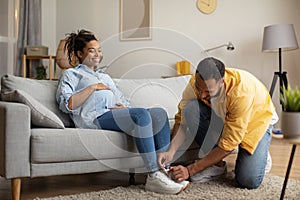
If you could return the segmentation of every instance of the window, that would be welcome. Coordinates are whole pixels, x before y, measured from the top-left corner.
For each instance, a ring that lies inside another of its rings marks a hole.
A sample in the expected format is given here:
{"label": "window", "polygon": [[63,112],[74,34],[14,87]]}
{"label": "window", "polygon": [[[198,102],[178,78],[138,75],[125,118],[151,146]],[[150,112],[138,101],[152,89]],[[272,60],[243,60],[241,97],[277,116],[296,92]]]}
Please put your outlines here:
{"label": "window", "polygon": [[16,63],[16,53],[18,29],[18,22],[19,4],[19,0],[1,0],[0,3],[0,22],[1,26],[0,33],[0,56],[1,60],[0,65],[0,74],[1,78],[4,74],[10,73],[8,74],[14,74],[14,70]]}

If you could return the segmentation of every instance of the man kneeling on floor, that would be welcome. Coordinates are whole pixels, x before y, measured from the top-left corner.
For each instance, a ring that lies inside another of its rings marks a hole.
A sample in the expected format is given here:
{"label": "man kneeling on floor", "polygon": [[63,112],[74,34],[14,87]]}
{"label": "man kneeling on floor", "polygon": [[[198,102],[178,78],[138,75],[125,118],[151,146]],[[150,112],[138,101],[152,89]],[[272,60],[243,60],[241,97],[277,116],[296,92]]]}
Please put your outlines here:
{"label": "man kneeling on floor", "polygon": [[193,182],[204,182],[224,176],[227,173],[226,162],[222,160],[237,149],[238,153],[234,171],[235,175],[235,179],[239,186],[243,188],[254,189],[259,187],[263,179],[265,173],[268,169],[267,161],[271,159],[268,151],[271,139],[273,126],[278,120],[278,117],[268,91],[264,85],[255,77],[251,74],[242,70],[231,68],[225,68],[224,64],[220,60],[210,57],[204,59],[198,64],[196,72],[191,78],[186,88],[183,93],[182,98],[178,106],[179,111],[175,116],[176,121],[172,131],[172,141],[169,151],[159,154],[158,161],[163,169],[171,162],[177,150],[183,143],[185,139],[192,137],[199,145],[201,150],[202,156],[199,154],[200,159],[185,167],[180,165],[170,167],[169,172],[175,181],[180,182],[189,178]]}

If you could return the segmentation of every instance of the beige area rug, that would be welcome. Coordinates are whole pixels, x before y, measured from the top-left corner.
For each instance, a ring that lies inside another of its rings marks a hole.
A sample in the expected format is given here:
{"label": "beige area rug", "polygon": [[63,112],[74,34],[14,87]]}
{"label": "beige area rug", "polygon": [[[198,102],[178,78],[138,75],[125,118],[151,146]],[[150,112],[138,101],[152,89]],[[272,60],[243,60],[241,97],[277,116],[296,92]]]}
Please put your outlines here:
{"label": "beige area rug", "polygon": [[[117,187],[113,189],[67,196],[59,196],[51,198],[37,198],[34,200],[121,200],[126,199],[130,200],[151,199],[160,200],[164,199],[173,200],[185,199],[190,200],[198,199],[196,200],[214,200],[218,199],[229,200],[252,200],[256,199],[263,200],[267,200],[279,199],[284,179],[281,177],[267,174],[262,184],[258,189],[252,190],[243,189],[237,188],[232,176],[229,176],[221,180],[204,183],[192,183],[191,186],[181,193],[177,195],[167,195],[150,192],[146,192],[143,185],[139,185],[126,187]],[[289,179],[285,194],[285,199],[300,199],[300,181]]]}

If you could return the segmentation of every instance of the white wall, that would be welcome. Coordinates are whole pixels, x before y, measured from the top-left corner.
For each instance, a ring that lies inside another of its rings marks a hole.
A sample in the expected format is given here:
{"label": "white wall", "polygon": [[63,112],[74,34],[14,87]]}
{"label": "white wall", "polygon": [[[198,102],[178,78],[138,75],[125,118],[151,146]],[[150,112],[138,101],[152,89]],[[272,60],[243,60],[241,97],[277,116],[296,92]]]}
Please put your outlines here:
{"label": "white wall", "polygon": [[49,54],[54,55],[56,54],[56,48],[58,44],[57,40],[56,39],[56,16],[56,1],[48,0],[42,0],[42,44],[49,47]]}
{"label": "white wall", "polygon": [[[158,28],[167,29],[171,32],[174,32],[175,37],[185,35],[191,39],[187,39],[197,44],[199,47],[204,49],[216,46],[227,42],[232,41],[236,48],[233,52],[228,52],[223,48],[214,51],[210,54],[223,60],[227,65],[246,69],[258,76],[264,83],[269,84],[272,78],[273,72],[277,70],[278,62],[278,53],[262,53],[261,50],[263,27],[267,25],[279,23],[290,23],[294,24],[297,36],[300,41],[300,23],[299,19],[300,1],[296,0],[238,0],[219,0],[217,8],[213,14],[207,15],[203,14],[197,9],[195,0],[153,0],[153,21],[152,26]],[[91,30],[96,34],[103,43],[103,50],[106,58],[117,50],[128,47],[148,45],[150,41],[129,42],[131,41],[109,41],[118,38],[119,26],[119,0],[61,0],[57,1],[49,0],[42,0],[44,6],[43,15],[43,42],[50,46],[50,51],[55,53],[57,45],[60,39],[65,37],[65,34],[83,28]],[[299,50],[283,52],[283,63],[284,69],[288,71],[290,82],[300,83],[296,75],[300,73],[299,54]],[[174,68],[176,60],[169,60],[177,57],[170,54],[168,59],[164,58],[167,55],[164,53],[160,56],[160,51],[156,56],[163,60],[160,64],[167,64]],[[174,45],[185,48],[186,41],[173,40],[175,38],[164,38],[164,42],[168,42],[170,46],[170,52]],[[138,52],[138,57],[132,57],[125,62],[138,62],[135,60],[149,58],[149,51],[146,51],[144,57],[142,52]],[[113,77],[115,73],[119,75],[118,72],[122,66],[107,70]],[[113,43],[117,45],[112,48],[105,45],[105,43]],[[199,49],[191,49],[186,54],[192,54]],[[159,61],[152,52],[151,56],[157,63]],[[56,10],[52,8],[56,5]]]}
{"label": "white wall", "polygon": [[[274,71],[278,71],[278,53],[265,53],[261,52],[263,28],[268,25],[282,23],[293,23],[300,45],[300,0],[219,0],[216,11],[209,15],[202,14],[196,7],[196,0],[153,0],[152,25],[155,29],[151,41],[119,41],[118,37],[119,27],[119,0],[61,0],[55,1],[51,0],[43,0],[43,4],[47,1],[47,5],[56,2],[56,11],[43,13],[44,20],[51,33],[56,32],[56,42],[53,41],[53,35],[43,35],[43,42],[50,45],[50,49],[56,49],[55,44],[68,33],[83,28],[93,31],[102,42],[102,49],[104,53],[103,65],[110,65],[106,72],[113,77],[159,77],[163,75],[175,75],[175,62],[181,59],[189,59],[195,66],[205,55],[201,53],[203,49],[209,48],[232,41],[235,46],[235,50],[230,52],[224,48],[212,51],[211,55],[219,58],[224,61],[227,66],[245,69],[251,72],[269,87],[270,87]],[[300,81],[298,77],[300,73],[300,49],[283,53],[283,69],[287,71],[289,82],[293,85],[300,85]],[[279,104],[278,98],[273,98],[277,108]],[[56,27],[52,24],[56,14]],[[275,92],[274,97],[278,97],[278,87]]]}

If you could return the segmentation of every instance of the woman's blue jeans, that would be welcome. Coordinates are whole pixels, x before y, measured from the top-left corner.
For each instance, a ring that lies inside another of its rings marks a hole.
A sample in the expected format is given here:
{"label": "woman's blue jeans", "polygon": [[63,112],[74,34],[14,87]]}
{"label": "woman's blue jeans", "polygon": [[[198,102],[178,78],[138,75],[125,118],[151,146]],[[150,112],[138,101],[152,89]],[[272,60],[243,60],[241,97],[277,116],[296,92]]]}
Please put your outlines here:
{"label": "woman's blue jeans", "polygon": [[[194,139],[199,145],[202,152],[204,156],[213,148],[216,146],[221,135],[223,127],[222,119],[218,117],[210,107],[205,104],[200,100],[192,100],[186,107],[184,114],[189,132]],[[271,140],[273,126],[269,126],[269,127],[263,137],[260,141],[255,151],[252,155],[244,149],[239,146],[238,150],[238,154],[235,167],[235,179],[239,186],[243,188],[254,189],[259,187],[264,177],[269,147]]]}
{"label": "woman's blue jeans", "polygon": [[134,137],[134,140],[138,150],[147,168],[151,172],[156,171],[160,168],[157,162],[157,152],[163,152],[168,150],[170,142],[170,130],[167,113],[164,109],[160,108],[152,108],[148,109],[140,108],[127,108],[123,109],[117,109],[109,111],[97,118],[97,125],[102,129],[107,130],[111,130],[123,132]]}

